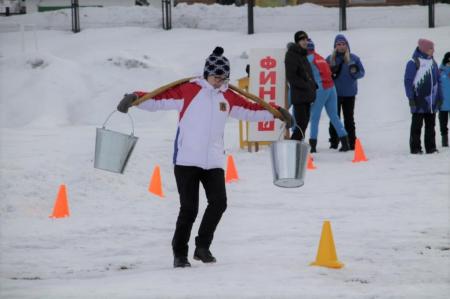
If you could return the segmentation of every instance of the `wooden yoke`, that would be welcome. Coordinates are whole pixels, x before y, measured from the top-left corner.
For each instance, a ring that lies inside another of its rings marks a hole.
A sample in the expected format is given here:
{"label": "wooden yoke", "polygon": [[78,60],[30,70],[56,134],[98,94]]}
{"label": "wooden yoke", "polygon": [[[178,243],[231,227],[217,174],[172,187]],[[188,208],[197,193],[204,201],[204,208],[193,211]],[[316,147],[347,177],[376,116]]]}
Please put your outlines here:
{"label": "wooden yoke", "polygon": [[[267,110],[276,118],[283,120],[281,113],[275,108],[270,105],[266,102],[258,97],[235,86],[231,84],[228,84],[229,88],[247,99],[257,103]],[[135,100],[132,105],[134,106],[138,105],[147,100],[153,98],[159,94],[167,90],[176,86],[190,81],[196,77],[190,77],[178,80],[162,86],[154,90]]]}

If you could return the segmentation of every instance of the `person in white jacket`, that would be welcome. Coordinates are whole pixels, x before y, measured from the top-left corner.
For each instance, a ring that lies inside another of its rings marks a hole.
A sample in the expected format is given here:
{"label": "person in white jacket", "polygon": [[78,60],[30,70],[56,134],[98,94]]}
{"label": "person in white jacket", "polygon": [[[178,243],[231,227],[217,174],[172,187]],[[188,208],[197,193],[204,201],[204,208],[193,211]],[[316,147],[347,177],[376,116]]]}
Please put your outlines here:
{"label": "person in white jacket", "polygon": [[[216,47],[211,55],[207,57],[205,64],[203,78],[197,78],[169,89],[152,98],[137,105],[138,108],[150,111],[165,110],[179,110],[179,122],[175,140],[173,158],[175,176],[180,199],[180,208],[172,243],[174,258],[174,267],[191,267],[188,257],[188,245],[192,227],[198,213],[199,199],[199,184],[203,184],[208,202],[195,242],[194,259],[207,263],[213,263],[217,260],[211,253],[210,248],[216,228],[227,206],[227,199],[225,186],[224,163],[225,158],[223,137],[226,120],[228,116],[247,121],[269,121],[274,119],[273,115],[258,104],[250,102],[228,88],[230,65],[228,59],[222,55],[224,51],[222,47]],[[126,113],[136,99],[147,93],[141,92],[133,92],[124,96],[117,108],[121,112]],[[287,127],[292,127],[292,118],[289,112],[281,107],[275,106],[281,113]]]}

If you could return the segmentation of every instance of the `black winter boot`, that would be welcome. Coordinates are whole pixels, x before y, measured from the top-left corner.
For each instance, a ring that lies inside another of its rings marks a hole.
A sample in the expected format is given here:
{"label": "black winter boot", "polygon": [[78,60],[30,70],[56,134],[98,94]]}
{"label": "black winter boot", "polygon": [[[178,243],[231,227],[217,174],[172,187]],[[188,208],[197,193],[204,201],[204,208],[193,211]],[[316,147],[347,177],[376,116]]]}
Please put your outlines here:
{"label": "black winter boot", "polygon": [[329,138],[330,145],[330,149],[337,149],[339,144],[339,141],[335,139],[331,138]]}
{"label": "black winter boot", "polygon": [[338,150],[341,152],[345,152],[350,150],[349,139],[348,141],[348,136],[342,136],[344,137],[340,137],[341,144],[341,148]]}
{"label": "black winter boot", "polygon": [[191,267],[191,265],[186,256],[176,257],[175,255],[174,260],[174,265],[173,263],[174,268],[178,268]]}
{"label": "black winter boot", "polygon": [[195,250],[193,258],[196,260],[199,260],[203,262],[204,263],[214,263],[216,262],[216,258],[213,256],[209,250],[210,249],[203,248],[199,248],[199,247],[195,249]]}
{"label": "black winter boot", "polygon": [[423,154],[423,151],[420,149],[411,149],[411,154],[419,154],[417,155]]}
{"label": "black winter boot", "polygon": [[316,152],[317,139],[309,139],[309,143],[311,147],[310,152],[312,153],[316,153],[317,151]]}
{"label": "black winter boot", "polygon": [[445,147],[449,147],[448,140],[448,135],[444,135],[443,137],[442,135],[442,146]]}

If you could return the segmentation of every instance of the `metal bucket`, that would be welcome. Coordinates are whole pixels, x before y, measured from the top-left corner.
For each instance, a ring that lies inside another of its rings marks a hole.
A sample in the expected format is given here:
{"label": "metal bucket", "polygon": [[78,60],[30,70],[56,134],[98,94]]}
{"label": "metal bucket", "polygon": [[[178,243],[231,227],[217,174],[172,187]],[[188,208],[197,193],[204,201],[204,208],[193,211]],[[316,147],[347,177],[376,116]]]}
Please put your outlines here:
{"label": "metal bucket", "polygon": [[287,188],[292,188],[304,186],[304,180],[306,169],[308,155],[311,147],[303,141],[291,140],[282,140],[273,142],[270,149],[272,166],[273,182],[277,186]]}
{"label": "metal bucket", "polygon": [[96,128],[96,136],[95,153],[94,166],[95,168],[123,174],[124,170],[136,144],[138,137],[134,136],[134,125],[131,117],[128,113],[132,126],[132,132],[130,135],[106,129],[105,126],[109,119],[115,111],[113,111],[108,117],[101,128]]}

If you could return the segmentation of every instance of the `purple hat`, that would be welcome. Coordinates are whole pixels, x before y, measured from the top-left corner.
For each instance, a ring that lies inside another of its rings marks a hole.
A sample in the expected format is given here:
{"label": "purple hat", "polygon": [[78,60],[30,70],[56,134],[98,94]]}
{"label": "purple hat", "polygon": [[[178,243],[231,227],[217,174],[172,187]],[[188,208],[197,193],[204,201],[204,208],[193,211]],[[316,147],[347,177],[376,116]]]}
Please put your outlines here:
{"label": "purple hat", "polygon": [[309,51],[313,51],[315,50],[315,46],[313,41],[309,38],[308,37],[307,50]]}

